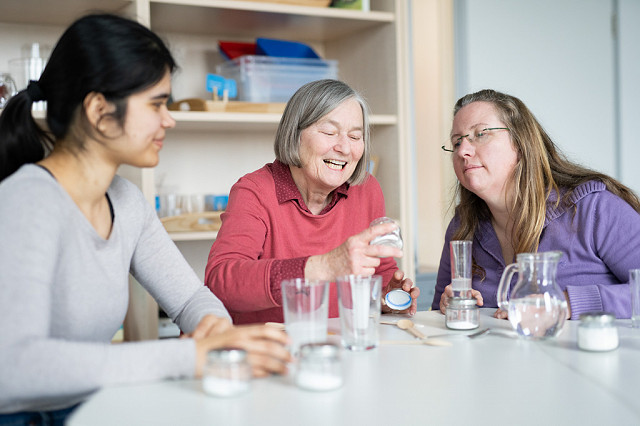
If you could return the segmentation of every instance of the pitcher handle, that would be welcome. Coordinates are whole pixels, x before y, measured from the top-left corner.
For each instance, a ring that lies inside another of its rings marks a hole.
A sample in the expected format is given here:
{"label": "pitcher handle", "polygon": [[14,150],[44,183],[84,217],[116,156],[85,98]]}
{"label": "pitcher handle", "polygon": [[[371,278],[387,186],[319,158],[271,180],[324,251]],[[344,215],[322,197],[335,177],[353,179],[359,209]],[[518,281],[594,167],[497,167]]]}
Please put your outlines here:
{"label": "pitcher handle", "polygon": [[500,309],[504,310],[508,310],[508,294],[510,287],[511,280],[514,273],[517,272],[518,263],[512,263],[507,266],[503,272],[500,281],[498,288],[497,295],[497,302]]}

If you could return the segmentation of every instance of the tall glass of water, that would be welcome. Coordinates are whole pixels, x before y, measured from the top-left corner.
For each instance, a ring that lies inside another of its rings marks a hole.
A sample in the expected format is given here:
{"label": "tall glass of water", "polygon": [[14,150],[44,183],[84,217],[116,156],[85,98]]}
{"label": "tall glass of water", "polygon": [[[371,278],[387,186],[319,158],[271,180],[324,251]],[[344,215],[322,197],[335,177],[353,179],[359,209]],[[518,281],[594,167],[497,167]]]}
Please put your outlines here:
{"label": "tall glass of water", "polygon": [[471,298],[472,280],[472,241],[462,240],[452,240],[450,244],[451,276],[452,282],[453,297],[464,298]]}
{"label": "tall glass of water", "polygon": [[629,272],[629,285],[631,293],[632,315],[631,317],[632,321],[632,327],[636,328],[640,328],[640,269],[631,269]]}

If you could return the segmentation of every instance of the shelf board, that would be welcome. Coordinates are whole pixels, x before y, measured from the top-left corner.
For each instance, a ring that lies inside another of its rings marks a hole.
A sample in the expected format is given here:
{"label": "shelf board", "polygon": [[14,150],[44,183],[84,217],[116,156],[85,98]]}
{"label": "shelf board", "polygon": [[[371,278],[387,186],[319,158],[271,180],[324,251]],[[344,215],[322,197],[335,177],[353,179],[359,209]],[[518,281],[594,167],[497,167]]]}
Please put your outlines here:
{"label": "shelf board", "polygon": [[132,0],[70,0],[50,2],[40,0],[0,0],[0,22],[10,23],[46,25],[59,25],[66,26],[70,25],[72,21],[87,13],[97,11],[115,13],[121,13],[132,4]]}
{"label": "shelf board", "polygon": [[[188,130],[192,131],[217,129],[218,130],[241,130],[245,131],[250,130],[256,131],[265,130],[272,130],[276,128],[281,118],[281,114],[261,113],[227,113],[186,111],[172,111],[171,113],[176,122],[176,130]],[[381,115],[370,115],[372,125],[397,125],[397,115],[383,114]]]}
{"label": "shelf board", "polygon": [[228,38],[234,36],[255,36],[310,41],[328,41],[343,38],[355,33],[359,33],[366,29],[394,22],[395,16],[392,12],[380,11],[370,11],[366,12],[346,9],[313,7],[261,2],[218,0],[150,0],[152,29],[165,32],[209,34],[223,34]]}
{"label": "shelf board", "polygon": [[[250,131],[272,130],[276,128],[281,118],[281,114],[262,113],[225,113],[190,111],[172,111],[171,114],[176,121],[176,130],[195,131],[215,130]],[[371,124],[375,126],[389,126],[397,124],[397,116],[390,114],[377,114],[370,116]],[[33,117],[39,124],[44,124],[46,116],[46,111],[33,111]]]}
{"label": "shelf board", "polygon": [[172,232],[168,233],[172,240],[177,242],[182,241],[198,241],[215,240],[217,236],[218,232],[216,231],[207,231],[205,232]]}

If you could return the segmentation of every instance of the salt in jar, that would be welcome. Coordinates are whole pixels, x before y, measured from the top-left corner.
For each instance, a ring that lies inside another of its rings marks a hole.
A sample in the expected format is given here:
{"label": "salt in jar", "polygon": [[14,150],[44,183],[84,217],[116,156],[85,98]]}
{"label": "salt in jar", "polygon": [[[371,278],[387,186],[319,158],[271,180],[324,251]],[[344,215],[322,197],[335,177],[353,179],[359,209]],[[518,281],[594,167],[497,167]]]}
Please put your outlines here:
{"label": "salt in jar", "polygon": [[305,344],[300,347],[297,370],[295,376],[295,382],[298,387],[308,390],[317,391],[328,391],[341,387],[343,382],[340,358],[340,350],[338,346],[327,342],[321,343],[311,343]]}
{"label": "salt in jar", "polygon": [[[398,226],[395,230],[387,234],[375,237],[374,239],[370,241],[370,245],[385,245],[402,249],[403,247],[403,240],[401,234],[400,228]],[[386,223],[396,223],[393,219],[386,217],[381,217],[374,220],[370,223],[370,227],[381,224]]]}
{"label": "salt in jar", "polygon": [[474,329],[479,327],[479,310],[477,304],[477,300],[474,298],[449,298],[449,304],[446,308],[445,322],[447,327],[451,329],[462,330],[467,330]]}
{"label": "salt in jar", "polygon": [[203,370],[203,390],[210,395],[220,397],[230,397],[239,395],[245,393],[250,389],[251,369],[247,359],[247,355],[246,351],[239,349],[219,349],[208,352],[207,357],[207,361]]}
{"label": "salt in jar", "polygon": [[583,350],[588,351],[608,351],[616,349],[619,344],[618,334],[617,329],[614,323],[615,319],[614,315],[609,313],[597,311],[584,313],[580,315],[580,323],[578,327],[578,347]]}

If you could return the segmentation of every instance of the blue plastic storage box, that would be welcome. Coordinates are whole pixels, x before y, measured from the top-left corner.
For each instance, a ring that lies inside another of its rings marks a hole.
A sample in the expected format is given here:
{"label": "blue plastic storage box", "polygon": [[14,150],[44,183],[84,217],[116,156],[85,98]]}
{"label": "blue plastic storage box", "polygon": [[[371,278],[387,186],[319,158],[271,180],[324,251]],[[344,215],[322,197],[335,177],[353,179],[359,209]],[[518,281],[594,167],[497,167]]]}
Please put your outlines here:
{"label": "blue plastic storage box", "polygon": [[267,103],[272,102],[287,102],[297,89],[309,82],[322,79],[338,79],[338,62],[334,60],[329,60],[302,58],[289,58],[249,55],[245,55],[224,63],[216,67],[216,73],[236,81],[239,101]]}

